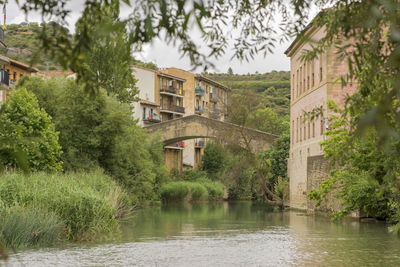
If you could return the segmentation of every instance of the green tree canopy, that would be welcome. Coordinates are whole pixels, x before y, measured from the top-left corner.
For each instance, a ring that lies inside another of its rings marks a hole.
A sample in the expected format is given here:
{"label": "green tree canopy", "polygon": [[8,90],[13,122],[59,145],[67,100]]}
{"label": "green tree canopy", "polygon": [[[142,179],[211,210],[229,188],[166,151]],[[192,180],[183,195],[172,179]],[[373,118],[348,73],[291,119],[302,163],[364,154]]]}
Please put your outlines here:
{"label": "green tree canopy", "polygon": [[13,91],[8,98],[6,103],[1,106],[0,115],[0,138],[1,142],[0,149],[0,166],[8,166],[13,167],[22,162],[19,158],[23,157],[29,168],[34,170],[57,171],[62,171],[61,152],[61,148],[58,142],[58,132],[56,132],[50,116],[44,110],[39,107],[38,101],[33,93],[29,92],[25,88],[21,88]]}

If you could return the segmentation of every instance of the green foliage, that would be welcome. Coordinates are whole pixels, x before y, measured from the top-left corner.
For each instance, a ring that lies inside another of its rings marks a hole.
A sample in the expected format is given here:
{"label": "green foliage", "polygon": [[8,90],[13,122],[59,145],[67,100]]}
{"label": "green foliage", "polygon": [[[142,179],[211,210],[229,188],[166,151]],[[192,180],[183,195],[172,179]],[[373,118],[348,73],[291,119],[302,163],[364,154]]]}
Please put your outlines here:
{"label": "green foliage", "polygon": [[185,181],[178,181],[165,184],[161,187],[160,191],[160,195],[163,202],[180,202],[186,200],[186,201],[211,200],[219,200],[223,198],[224,192],[224,186],[221,182],[211,181],[208,179],[199,179],[201,180],[191,182]]}
{"label": "green foliage", "polygon": [[215,177],[219,171],[224,169],[224,158],[225,156],[224,149],[221,145],[213,143],[208,142],[204,150],[204,154],[203,154],[201,166],[202,170],[206,171],[211,177]]}
{"label": "green foliage", "polygon": [[[87,34],[89,39],[86,46],[81,51],[83,58],[81,65],[87,67],[86,71],[93,77],[93,81],[82,81],[89,84],[85,89],[96,90],[103,89],[109,94],[114,94],[122,103],[130,103],[136,100],[136,94],[139,92],[135,85],[136,81],[131,69],[131,65],[133,61],[131,46],[126,28],[127,24],[119,19],[119,8],[115,5],[101,4],[101,16],[96,18],[97,23],[92,24],[93,17],[82,17],[76,24],[76,38],[83,33]],[[108,32],[107,29],[112,29],[112,33]]]}
{"label": "green foliage", "polygon": [[55,124],[56,129],[60,132],[60,143],[63,149],[62,159],[66,170],[82,170],[87,171],[95,169],[99,166],[116,179],[128,190],[134,203],[139,204],[157,199],[157,191],[160,185],[168,180],[168,174],[163,164],[163,148],[159,137],[149,139],[143,129],[138,126],[132,117],[130,106],[119,101],[113,95],[108,95],[102,90],[95,96],[91,96],[85,93],[84,87],[76,84],[74,80],[64,78],[44,80],[34,77],[22,80],[21,85],[34,92],[38,97],[40,105],[49,110]]}
{"label": "green foliage", "polygon": [[0,210],[0,243],[7,247],[14,248],[36,246],[41,246],[52,245],[58,241],[64,225],[57,215],[51,212],[41,211],[43,210],[17,206]]}
{"label": "green foliage", "polygon": [[[271,102],[267,93],[260,94],[252,90],[234,90],[230,97],[230,102],[228,106],[228,113],[231,119],[231,122],[243,126],[256,129],[278,135],[289,130],[289,116],[287,115],[282,116],[269,107],[269,103]],[[288,105],[280,103],[278,108],[274,106],[277,111],[287,114],[288,112]]]}
{"label": "green foliage", "polygon": [[273,147],[265,151],[258,156],[264,160],[268,160],[270,167],[268,170],[269,172],[268,176],[271,177],[271,183],[275,183],[279,177],[282,179],[287,180],[288,177],[287,172],[287,158],[289,157],[290,141],[290,135],[287,133],[282,135],[274,141]]}
{"label": "green foliage", "polygon": [[[26,176],[19,173],[4,173],[0,180],[0,198],[4,206],[11,209],[15,206],[22,206],[29,210],[26,214],[21,213],[21,216],[29,216],[37,210],[39,210],[43,213],[49,213],[49,223],[52,222],[55,228],[57,221],[62,222],[63,226],[62,236],[68,239],[90,239],[95,237],[100,233],[108,233],[114,231],[117,227],[117,219],[128,206],[126,192],[120,187],[109,177],[99,171],[88,173],[76,173],[56,174],[36,173]],[[27,227],[26,230],[21,229],[21,234],[25,231],[29,234],[29,227],[41,227],[43,218],[38,217],[38,226],[23,223],[18,227]],[[9,217],[10,223],[17,218]],[[54,214],[58,220],[52,219]],[[14,234],[18,236],[19,232]]]}
{"label": "green foliage", "polygon": [[398,170],[400,166],[399,155],[399,150],[400,144],[396,138],[392,138],[388,146],[377,146],[379,138],[378,133],[375,129],[367,129],[362,136],[358,136],[356,132],[347,130],[351,128],[351,124],[354,117],[340,109],[335,103],[329,101],[328,105],[335,113],[329,117],[330,125],[329,130],[325,133],[328,138],[322,143],[325,155],[332,160],[333,170],[328,179],[321,184],[319,190],[314,190],[309,194],[309,198],[317,201],[318,206],[328,193],[333,192],[342,200],[342,210],[334,214],[338,219],[352,211],[360,211],[367,215],[390,221],[395,223],[400,221],[400,208],[398,204],[400,200],[400,192],[398,188],[399,173]]}
{"label": "green foliage", "polygon": [[50,116],[44,110],[39,107],[38,101],[33,93],[28,92],[25,88],[20,88],[13,91],[8,98],[5,104],[1,107],[0,118],[0,140],[4,140],[1,145],[0,150],[0,166],[16,166],[18,162],[18,154],[23,153],[29,168],[36,170],[57,171],[62,171],[62,163],[60,160],[61,152],[61,148],[58,143],[58,132],[56,132]]}
{"label": "green foliage", "polygon": [[[45,69],[54,70],[61,69],[60,64],[48,53],[42,53],[40,45],[40,34],[43,28],[36,22],[26,23],[25,22],[18,24],[13,24],[7,25],[7,32],[5,35],[5,42],[7,47],[0,46],[0,52],[1,54],[11,58],[25,63],[29,63],[41,70],[47,70]],[[47,23],[49,34],[54,31],[53,27],[62,27],[55,22]],[[64,28],[67,35],[69,34],[68,30]]]}

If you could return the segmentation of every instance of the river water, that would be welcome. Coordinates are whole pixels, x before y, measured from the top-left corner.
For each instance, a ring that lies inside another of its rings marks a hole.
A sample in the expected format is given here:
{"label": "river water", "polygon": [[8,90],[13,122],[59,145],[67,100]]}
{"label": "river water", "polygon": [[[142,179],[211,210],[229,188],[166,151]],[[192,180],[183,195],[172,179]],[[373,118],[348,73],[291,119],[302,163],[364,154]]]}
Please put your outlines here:
{"label": "river water", "polygon": [[222,202],[218,203],[187,204],[148,208],[140,210],[122,223],[122,234],[118,239],[111,242],[67,245],[60,247],[25,250],[12,255],[6,266],[188,266],[192,267],[197,266],[400,266],[400,239],[388,232],[386,224],[379,222],[360,222],[353,220],[332,224],[329,219],[323,217],[309,216],[297,211],[276,211],[263,205],[256,205],[249,202]]}

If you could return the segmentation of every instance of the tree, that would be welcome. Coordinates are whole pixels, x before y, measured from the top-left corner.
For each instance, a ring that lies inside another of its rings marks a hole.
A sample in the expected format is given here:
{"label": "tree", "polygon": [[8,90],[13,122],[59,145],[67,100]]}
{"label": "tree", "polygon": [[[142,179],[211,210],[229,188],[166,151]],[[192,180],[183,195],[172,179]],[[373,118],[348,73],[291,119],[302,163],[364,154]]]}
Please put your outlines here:
{"label": "tree", "polygon": [[2,142],[0,149],[0,166],[6,166],[13,167],[21,164],[21,160],[17,157],[23,157],[28,167],[35,170],[54,171],[62,171],[61,152],[61,148],[58,142],[58,135],[49,115],[44,110],[39,107],[38,101],[33,93],[29,93],[26,89],[22,88],[14,91],[9,97],[4,105],[2,105],[0,113],[0,139]]}
{"label": "tree", "polygon": [[167,171],[162,163],[163,159],[162,144],[160,140],[149,140],[144,130],[134,121],[129,105],[121,102],[113,95],[108,95],[103,88],[94,96],[85,94],[84,85],[79,85],[72,79],[63,78],[44,80],[38,77],[30,77],[24,79],[21,84],[30,91],[37,94],[40,105],[46,108],[51,106],[52,118],[59,133],[59,141],[63,150],[62,158],[65,170],[70,171],[82,170],[89,171],[100,167],[126,188],[134,204],[138,204],[157,199],[157,188],[168,179]]}
{"label": "tree", "polygon": [[[92,18],[83,17],[76,23],[76,32],[75,37],[79,36],[87,31],[89,41],[86,46],[82,49],[83,59],[82,63],[93,78],[93,82],[90,86],[97,89],[103,88],[110,94],[114,94],[122,103],[130,103],[136,100],[136,94],[139,92],[135,85],[136,81],[131,69],[131,65],[133,61],[131,46],[126,29],[126,23],[120,21],[119,16],[119,10],[117,5],[110,5],[102,4],[101,9],[102,11],[98,19],[97,24],[92,24]],[[108,32],[108,29],[112,29],[112,32]]]}
{"label": "tree", "polygon": [[229,75],[233,75],[233,71],[231,67],[229,67],[228,70],[227,74]]}
{"label": "tree", "polygon": [[212,143],[207,143],[207,144],[204,150],[204,154],[202,158],[202,162],[201,166],[202,170],[206,171],[207,173],[213,177],[215,177],[218,172],[224,169],[224,155],[225,157],[224,148],[220,145]]}

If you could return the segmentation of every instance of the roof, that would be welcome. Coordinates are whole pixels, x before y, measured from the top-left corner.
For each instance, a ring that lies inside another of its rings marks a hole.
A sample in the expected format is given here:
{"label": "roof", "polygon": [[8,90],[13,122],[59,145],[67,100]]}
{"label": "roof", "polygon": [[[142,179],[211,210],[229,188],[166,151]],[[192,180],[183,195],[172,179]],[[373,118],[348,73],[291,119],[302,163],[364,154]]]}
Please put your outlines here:
{"label": "roof", "polygon": [[158,103],[152,102],[148,100],[141,99],[139,102],[142,104],[147,105],[154,106],[158,107],[160,105],[156,104]]}
{"label": "roof", "polygon": [[322,9],[302,31],[298,34],[297,35],[295,39],[286,50],[284,53],[285,55],[290,56],[292,51],[298,47],[306,38],[304,37],[308,34],[310,34],[316,29],[313,24],[316,18],[325,12],[333,8],[324,8],[326,9]]}
{"label": "roof", "polygon": [[196,75],[196,79],[197,79],[201,81],[202,80],[209,83],[213,85],[224,89],[228,91],[231,91],[231,89],[219,83],[204,76],[199,74]]}
{"label": "roof", "polygon": [[46,76],[51,77],[61,77],[68,76],[74,73],[75,72],[69,71],[58,70],[54,71],[40,71],[40,73]]}
{"label": "roof", "polygon": [[9,64],[25,70],[32,72],[37,72],[40,71],[36,68],[21,62],[16,60],[14,60],[10,58],[8,58],[9,62]]}
{"label": "roof", "polygon": [[149,71],[157,73],[157,70],[152,69],[144,67],[137,65],[132,66],[135,68],[137,68]]}
{"label": "roof", "polygon": [[156,73],[160,76],[173,79],[180,80],[178,81],[186,82],[186,79],[175,76],[162,72],[161,72]]}

